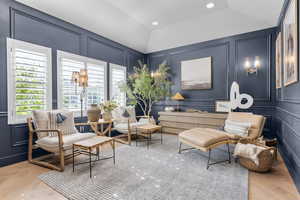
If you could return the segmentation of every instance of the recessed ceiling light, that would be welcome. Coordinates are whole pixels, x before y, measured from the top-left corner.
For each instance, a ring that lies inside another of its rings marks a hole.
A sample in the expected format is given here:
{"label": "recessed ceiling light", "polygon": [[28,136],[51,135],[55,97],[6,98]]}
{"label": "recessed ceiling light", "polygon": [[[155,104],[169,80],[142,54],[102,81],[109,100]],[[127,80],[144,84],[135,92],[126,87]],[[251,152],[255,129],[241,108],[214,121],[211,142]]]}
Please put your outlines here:
{"label": "recessed ceiling light", "polygon": [[210,2],[206,4],[206,6],[209,10],[210,9],[215,7],[215,4],[212,2]]}
{"label": "recessed ceiling light", "polygon": [[154,21],[153,20],[152,25],[155,26],[159,25],[159,22],[158,21]]}

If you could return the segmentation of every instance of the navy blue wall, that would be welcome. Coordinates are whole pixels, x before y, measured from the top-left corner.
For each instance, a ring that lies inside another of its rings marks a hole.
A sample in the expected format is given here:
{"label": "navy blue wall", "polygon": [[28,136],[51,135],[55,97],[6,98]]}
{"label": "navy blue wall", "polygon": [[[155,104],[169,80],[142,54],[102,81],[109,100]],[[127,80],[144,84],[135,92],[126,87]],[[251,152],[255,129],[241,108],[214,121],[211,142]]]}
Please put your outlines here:
{"label": "navy blue wall", "polygon": [[[28,131],[25,124],[8,126],[7,121],[7,104],[6,49],[6,38],[9,37],[41,45],[52,48],[53,60],[53,74],[57,74],[56,71],[57,62],[56,55],[56,50],[61,50],[110,62],[127,66],[129,72],[139,59],[144,60],[145,55],[122,45],[63,21],[18,3],[11,0],[0,0],[0,89],[0,167],[12,163],[26,159]],[[57,81],[56,76],[53,76],[53,107],[57,108],[57,93],[56,95]]]}
{"label": "navy blue wall", "polygon": [[[291,85],[277,90],[276,95],[277,93],[276,117],[277,131],[276,133],[279,140],[281,154],[283,157],[298,189],[300,192],[300,82]],[[279,25],[278,32],[282,31],[282,27],[283,17],[286,11],[287,6],[290,2],[287,0],[281,16]],[[298,9],[299,12],[299,6]],[[300,34],[299,37],[300,40]]]}
{"label": "navy blue wall", "polygon": [[[276,94],[274,82],[275,69],[274,64],[274,56],[276,28],[263,30],[249,33],[201,43],[181,47],[157,52],[147,55],[147,61],[153,70],[165,59],[171,68],[174,85],[172,89],[172,93],[180,92],[186,99],[180,103],[183,109],[192,108],[200,109],[214,113],[216,100],[228,100],[231,85],[233,81],[238,81],[241,93],[248,93],[254,97],[254,106],[249,111],[259,114],[263,114],[268,118],[264,133],[268,137],[275,137],[275,128],[273,125],[276,101]],[[213,64],[213,88],[209,90],[180,90],[180,62],[183,60],[195,59],[212,56]],[[261,62],[261,67],[257,75],[247,75],[244,68],[244,64],[246,57],[254,58],[259,55]],[[157,103],[154,107],[153,115],[157,115],[157,111],[163,110],[165,106],[173,105],[177,102],[167,101]]]}

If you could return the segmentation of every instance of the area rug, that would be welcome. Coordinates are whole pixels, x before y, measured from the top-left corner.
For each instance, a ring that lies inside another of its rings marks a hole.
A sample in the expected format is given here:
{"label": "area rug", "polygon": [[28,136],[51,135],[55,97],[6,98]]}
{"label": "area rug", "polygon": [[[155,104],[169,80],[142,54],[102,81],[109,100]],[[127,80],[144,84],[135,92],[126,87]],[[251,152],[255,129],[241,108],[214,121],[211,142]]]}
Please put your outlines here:
{"label": "area rug", "polygon": [[[67,198],[73,200],[179,200],[248,200],[248,171],[234,162],[230,164],[226,163],[211,166],[208,170],[206,169],[207,157],[206,153],[195,150],[190,150],[178,155],[178,141],[176,136],[165,135],[163,143],[153,141],[148,151],[144,143],[139,143],[139,147],[135,147],[135,143],[131,146],[121,145],[116,152],[116,166],[111,159],[98,162],[93,166],[93,178],[89,179],[89,165],[77,165],[75,172],[72,172],[72,165],[68,165],[63,173],[55,171],[50,171],[39,176],[40,179],[56,191],[60,193]],[[226,149],[223,147],[212,151],[212,157],[215,161],[227,159]]]}

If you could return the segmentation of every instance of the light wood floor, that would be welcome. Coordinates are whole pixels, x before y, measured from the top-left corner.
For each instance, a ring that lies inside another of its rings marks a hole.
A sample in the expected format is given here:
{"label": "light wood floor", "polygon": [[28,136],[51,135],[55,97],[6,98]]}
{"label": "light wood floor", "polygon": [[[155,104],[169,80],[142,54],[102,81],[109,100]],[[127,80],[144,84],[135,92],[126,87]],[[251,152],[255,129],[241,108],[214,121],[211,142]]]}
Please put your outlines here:
{"label": "light wood floor", "polygon": [[[53,190],[36,177],[40,174],[49,171],[49,170],[29,163],[25,161],[12,165],[6,167],[0,168],[0,200],[39,200],[41,199],[46,200],[66,200],[63,196]],[[252,173],[251,171],[249,178],[249,200],[299,200],[300,198],[298,193],[286,168],[281,158],[280,158],[271,173],[264,174]]]}

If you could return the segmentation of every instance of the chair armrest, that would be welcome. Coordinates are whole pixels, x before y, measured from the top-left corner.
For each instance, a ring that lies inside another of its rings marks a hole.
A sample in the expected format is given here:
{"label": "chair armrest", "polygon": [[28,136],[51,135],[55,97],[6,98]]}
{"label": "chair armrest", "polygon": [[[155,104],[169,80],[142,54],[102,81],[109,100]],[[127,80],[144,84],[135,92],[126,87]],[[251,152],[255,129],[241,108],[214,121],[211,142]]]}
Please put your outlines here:
{"label": "chair armrest", "polygon": [[136,118],[152,118],[149,116],[136,116]]}
{"label": "chair armrest", "polygon": [[47,132],[45,133],[53,132],[57,133],[58,138],[59,142],[59,146],[61,147],[63,146],[63,142],[62,131],[61,131],[58,129],[44,129],[46,130],[41,129],[37,129],[33,131],[36,133],[43,133]]}
{"label": "chair armrest", "polygon": [[58,133],[58,135],[63,133],[58,129],[37,129],[33,131],[37,133],[42,132],[54,132]]}

